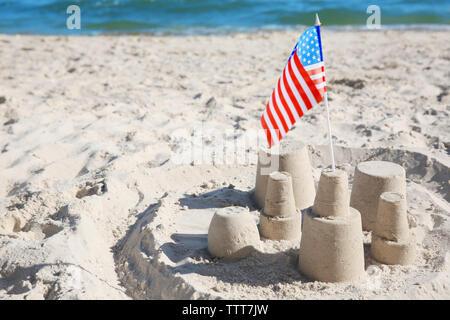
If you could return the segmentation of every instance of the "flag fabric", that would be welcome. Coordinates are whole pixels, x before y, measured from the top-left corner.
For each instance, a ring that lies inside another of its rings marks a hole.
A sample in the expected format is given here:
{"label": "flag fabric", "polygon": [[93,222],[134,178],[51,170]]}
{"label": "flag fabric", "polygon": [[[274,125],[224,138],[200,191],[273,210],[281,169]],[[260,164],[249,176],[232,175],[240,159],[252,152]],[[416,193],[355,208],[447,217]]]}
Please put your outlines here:
{"label": "flag fabric", "polygon": [[306,30],[300,37],[278,81],[268,102],[265,110],[261,118],[261,124],[266,133],[269,147],[271,147],[282,139],[296,122],[311,108],[322,101],[322,97],[326,89],[326,84],[319,26],[314,26]]}

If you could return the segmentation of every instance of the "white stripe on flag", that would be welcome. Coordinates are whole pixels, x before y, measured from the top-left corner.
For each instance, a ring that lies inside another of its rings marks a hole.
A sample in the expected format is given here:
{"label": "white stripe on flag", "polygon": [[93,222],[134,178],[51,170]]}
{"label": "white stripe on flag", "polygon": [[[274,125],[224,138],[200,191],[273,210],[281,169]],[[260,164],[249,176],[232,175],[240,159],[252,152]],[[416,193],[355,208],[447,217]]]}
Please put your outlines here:
{"label": "white stripe on flag", "polygon": [[282,92],[281,92],[283,96],[291,111],[291,112],[294,116],[295,121],[298,121],[300,118],[297,111],[290,98],[286,90],[284,80],[282,75],[281,80],[280,87]]}
{"label": "white stripe on flag", "polygon": [[325,76],[325,75],[323,72],[318,74],[312,75],[310,75],[310,78],[313,80],[321,78]]}
{"label": "white stripe on flag", "polygon": [[288,84],[292,91],[304,114],[305,113],[308,111],[308,110],[294,84],[289,73],[290,72],[286,72],[286,78],[288,82]]}
{"label": "white stripe on flag", "polygon": [[322,67],[323,65],[324,67],[324,63],[322,62],[320,62],[318,63],[304,67],[305,70],[307,71]]}
{"label": "white stripe on flag", "polygon": [[311,92],[303,77],[298,70],[292,58],[291,61],[291,65],[294,72],[300,84],[307,96],[312,106],[313,106],[317,103],[314,96]]}
{"label": "white stripe on flag", "polygon": [[284,136],[286,133],[282,124],[282,122],[279,117],[275,110],[274,106],[273,105],[271,97],[269,100],[269,107],[273,117],[275,120],[282,136]]}
{"label": "white stripe on flag", "polygon": [[278,90],[278,88],[276,87],[274,92],[275,96],[275,101],[281,112],[288,128],[290,130],[293,124],[292,124],[290,119],[286,111],[284,106],[281,101],[279,97]]}

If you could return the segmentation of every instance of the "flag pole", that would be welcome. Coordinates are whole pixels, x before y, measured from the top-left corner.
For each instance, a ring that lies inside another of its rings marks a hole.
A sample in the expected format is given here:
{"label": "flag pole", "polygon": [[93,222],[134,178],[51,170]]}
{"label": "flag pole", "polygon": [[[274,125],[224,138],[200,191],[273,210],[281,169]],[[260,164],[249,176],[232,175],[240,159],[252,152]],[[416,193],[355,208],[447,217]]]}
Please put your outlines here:
{"label": "flag pole", "polygon": [[[330,117],[328,103],[327,90],[325,90],[324,95],[324,99],[326,108],[327,118],[328,127],[328,131],[330,146],[330,152],[332,164],[332,170],[335,171],[335,161],[334,156],[333,145],[331,127]],[[317,13],[316,12],[315,22],[315,26],[319,26],[319,28],[321,24]],[[320,43],[321,49],[322,51],[322,43]],[[325,67],[324,68],[324,77],[325,75]],[[322,56],[323,61],[323,57],[323,53]],[[325,61],[324,64],[325,65]]]}

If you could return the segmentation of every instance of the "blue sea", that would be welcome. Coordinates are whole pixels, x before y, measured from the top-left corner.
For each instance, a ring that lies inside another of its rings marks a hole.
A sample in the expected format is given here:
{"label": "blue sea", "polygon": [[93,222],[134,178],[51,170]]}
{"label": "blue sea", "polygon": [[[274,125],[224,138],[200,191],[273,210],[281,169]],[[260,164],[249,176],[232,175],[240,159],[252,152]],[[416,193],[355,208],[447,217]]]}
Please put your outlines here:
{"label": "blue sea", "polygon": [[[364,1],[350,0],[344,1],[328,0],[175,0],[8,0],[0,0],[0,33],[15,34],[87,34],[110,33],[146,33],[169,34],[214,33],[250,30],[264,28],[271,29],[291,27],[299,25],[312,25],[314,21],[314,13],[319,13],[323,26],[347,26],[364,27],[370,14],[366,12],[369,5],[380,6],[381,27],[439,26],[447,28],[450,22],[450,0],[433,0],[425,1],[403,0],[380,0]],[[69,5],[77,5],[80,9],[80,29],[67,29],[66,20],[71,15],[66,12]]]}

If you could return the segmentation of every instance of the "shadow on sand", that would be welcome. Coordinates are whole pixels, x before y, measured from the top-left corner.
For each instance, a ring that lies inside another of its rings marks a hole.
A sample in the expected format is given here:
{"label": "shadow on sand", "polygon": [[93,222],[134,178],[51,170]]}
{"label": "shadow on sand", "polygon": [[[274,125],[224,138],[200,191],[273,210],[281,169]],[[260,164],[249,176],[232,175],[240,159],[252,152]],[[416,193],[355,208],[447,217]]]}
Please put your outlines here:
{"label": "shadow on sand", "polygon": [[211,191],[206,192],[199,195],[191,194],[183,194],[185,196],[179,199],[181,206],[187,206],[188,209],[200,209],[217,208],[221,208],[229,206],[236,206],[247,207],[251,210],[256,210],[255,204],[252,198],[253,191],[244,191],[232,188],[233,187],[222,187],[222,188]]}

